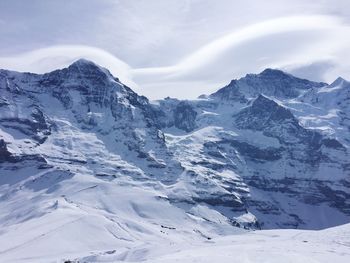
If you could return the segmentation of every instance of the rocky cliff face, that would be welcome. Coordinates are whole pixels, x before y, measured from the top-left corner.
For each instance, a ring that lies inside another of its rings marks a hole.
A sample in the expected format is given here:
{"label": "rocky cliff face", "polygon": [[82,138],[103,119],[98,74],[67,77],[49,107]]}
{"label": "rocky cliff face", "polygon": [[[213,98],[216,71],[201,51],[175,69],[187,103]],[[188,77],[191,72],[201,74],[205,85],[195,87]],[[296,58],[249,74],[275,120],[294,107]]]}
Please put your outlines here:
{"label": "rocky cliff face", "polygon": [[[10,204],[23,203],[22,192],[34,199],[26,209],[40,212],[32,217],[48,216],[53,210],[64,211],[69,207],[79,214],[87,209],[106,219],[115,231],[142,229],[147,232],[165,218],[170,225],[182,217],[182,225],[190,226],[186,231],[198,233],[220,233],[220,229],[235,226],[254,228],[299,228],[316,229],[348,222],[350,218],[350,185],[349,140],[346,135],[349,130],[348,83],[341,79],[330,85],[296,78],[281,71],[268,69],[259,74],[250,74],[243,78],[232,82],[212,95],[193,101],[182,101],[170,98],[154,103],[132,91],[106,70],[89,61],[79,60],[67,68],[41,75],[0,70],[0,188],[5,222],[19,211],[18,220],[26,221],[24,208],[10,210]],[[130,223],[130,216],[148,221],[147,227],[137,221]],[[176,215],[176,220],[163,214],[162,209],[169,215]],[[117,206],[111,204],[119,199],[124,201]],[[130,191],[138,194],[130,199]],[[123,219],[113,218],[120,213]],[[120,220],[124,222],[122,226],[116,225]],[[143,197],[149,204],[143,205]],[[335,99],[330,103],[329,95]],[[48,206],[49,199],[54,205]]]}

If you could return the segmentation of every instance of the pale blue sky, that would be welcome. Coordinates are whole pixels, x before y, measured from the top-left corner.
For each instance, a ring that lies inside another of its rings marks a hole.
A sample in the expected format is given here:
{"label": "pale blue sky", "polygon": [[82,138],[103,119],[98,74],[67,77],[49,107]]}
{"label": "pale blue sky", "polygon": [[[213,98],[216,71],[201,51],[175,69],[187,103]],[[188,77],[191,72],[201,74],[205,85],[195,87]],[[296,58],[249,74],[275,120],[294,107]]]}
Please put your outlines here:
{"label": "pale blue sky", "polygon": [[1,0],[0,5],[0,67],[23,71],[45,72],[58,67],[63,67],[80,57],[93,60],[109,69],[138,92],[152,98],[168,97],[193,98],[203,93],[208,93],[217,89],[233,78],[239,77],[251,72],[258,72],[267,67],[277,67],[303,77],[330,82],[339,75],[350,79],[350,0],[322,0],[318,1],[296,0],[246,0],[242,1],[224,0],[85,0]]}

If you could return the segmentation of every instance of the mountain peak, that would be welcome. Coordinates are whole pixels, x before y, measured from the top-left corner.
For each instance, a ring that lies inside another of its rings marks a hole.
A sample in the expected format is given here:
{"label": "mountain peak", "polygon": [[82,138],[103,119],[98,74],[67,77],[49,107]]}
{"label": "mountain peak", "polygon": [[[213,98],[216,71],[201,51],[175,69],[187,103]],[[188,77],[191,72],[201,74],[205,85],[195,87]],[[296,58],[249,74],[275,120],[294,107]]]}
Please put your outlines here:
{"label": "mountain peak", "polygon": [[265,69],[260,73],[257,75],[264,76],[281,76],[279,77],[286,76],[291,77],[291,75],[283,71],[278,69],[267,68]]}
{"label": "mountain peak", "polygon": [[259,95],[254,101],[251,106],[251,110],[250,112],[256,116],[259,116],[259,118],[264,119],[270,119],[276,121],[286,120],[287,119],[294,120],[294,117],[292,113],[286,108],[274,100],[265,96],[261,94],[259,94]]}
{"label": "mountain peak", "polygon": [[83,58],[81,58],[77,60],[70,65],[93,65],[97,66],[93,61]]}
{"label": "mountain peak", "polygon": [[81,58],[71,64],[68,68],[69,70],[74,71],[78,71],[84,73],[89,73],[94,71],[97,72],[109,73],[110,74],[108,70],[103,68],[91,61],[83,58]]}
{"label": "mountain peak", "polygon": [[279,69],[267,68],[264,69],[264,70],[257,74],[249,73],[244,77],[240,79],[254,79],[267,80],[271,81],[274,80],[289,79],[298,78],[294,76]]}
{"label": "mountain peak", "polygon": [[254,100],[253,104],[260,103],[258,104],[263,103],[263,104],[268,103],[277,104],[274,100],[270,99],[267,97],[261,94],[259,94],[257,98]]}
{"label": "mountain peak", "polygon": [[40,83],[44,87],[50,87],[56,89],[62,90],[63,88],[67,90],[78,90],[82,93],[101,104],[104,100],[108,101],[110,99],[107,95],[113,91],[117,91],[122,94],[131,94],[135,92],[125,86],[106,69],[98,65],[91,61],[84,59],[79,59],[66,68],[53,71],[40,76]]}
{"label": "mountain peak", "polygon": [[223,99],[224,100],[237,100],[244,101],[244,99],[256,98],[260,94],[264,94],[268,96],[280,99],[295,98],[301,95],[306,90],[314,88],[320,88],[326,85],[325,83],[309,81],[309,80],[299,78],[284,72],[281,70],[268,68],[257,74],[248,74],[244,77],[237,80],[232,80],[231,83],[210,96]]}
{"label": "mountain peak", "polygon": [[275,100],[269,98],[261,94],[259,94],[257,98],[254,101],[251,107],[252,107],[252,110],[258,113],[259,113],[262,111],[265,113],[270,112],[268,113],[273,113],[277,111],[278,110],[283,112],[285,117],[291,118],[293,116],[292,115],[289,110],[286,109],[275,101]]}
{"label": "mountain peak", "polygon": [[84,58],[81,58],[74,62],[67,68],[68,72],[73,74],[74,75],[81,75],[88,78],[112,79],[119,82],[121,81],[118,78],[113,76],[108,69],[105,68],[100,66],[92,61],[88,60]]}
{"label": "mountain peak", "polygon": [[347,85],[349,82],[343,78],[342,77],[338,77],[334,82],[330,84],[330,87],[334,87],[339,86]]}
{"label": "mountain peak", "polygon": [[263,95],[259,94],[257,98],[253,102],[250,107],[245,108],[239,112],[236,116],[236,123],[237,127],[245,129],[262,130],[267,129],[265,128],[275,127],[278,122],[279,124],[286,123],[291,123],[295,126],[298,126],[298,122],[293,115],[290,110],[279,104],[278,102]]}

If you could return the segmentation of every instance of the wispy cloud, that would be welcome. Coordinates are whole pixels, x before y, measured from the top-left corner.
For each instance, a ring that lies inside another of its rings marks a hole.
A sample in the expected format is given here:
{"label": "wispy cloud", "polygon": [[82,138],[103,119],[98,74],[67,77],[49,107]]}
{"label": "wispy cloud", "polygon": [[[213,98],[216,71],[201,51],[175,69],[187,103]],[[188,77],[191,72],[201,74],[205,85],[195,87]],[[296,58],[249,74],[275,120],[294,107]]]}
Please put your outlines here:
{"label": "wispy cloud", "polygon": [[[21,71],[30,71],[40,73],[63,67],[82,57],[92,60],[108,69],[125,83],[140,93],[154,99],[168,96],[193,98],[203,93],[212,92],[232,79],[253,72],[258,72],[267,67],[281,68],[300,76],[312,78],[316,80],[331,81],[340,75],[346,78],[350,75],[350,59],[348,49],[350,45],[350,28],[341,17],[326,15],[294,15],[262,20],[229,31],[206,44],[183,56],[174,63],[167,66],[153,67],[154,62],[144,63],[145,67],[132,67],[116,56],[99,48],[82,45],[59,45],[43,48],[13,56],[0,57],[0,67]],[[158,55],[165,56],[174,56],[171,51],[164,50]],[[134,21],[135,27],[139,23]]]}
{"label": "wispy cloud", "polygon": [[[223,81],[228,81],[234,77],[238,77],[250,72],[257,72],[267,67],[280,68],[291,71],[302,76],[311,74],[301,74],[301,69],[315,71],[315,67],[322,68],[312,79],[326,81],[331,81],[338,76],[334,76],[338,69],[343,68],[349,64],[343,60],[347,55],[350,42],[350,27],[343,23],[341,19],[331,16],[311,15],[307,16],[296,16],[277,18],[257,23],[240,29],[226,35],[204,46],[190,55],[180,60],[177,64],[165,67],[153,67],[134,69],[133,74],[135,81],[152,87],[152,83],[159,85],[162,81],[166,88],[171,81],[179,81],[179,85],[185,85],[188,91],[192,83],[204,82],[201,92],[209,92]],[[350,71],[339,70],[345,75],[349,75]],[[191,95],[198,94],[195,90]],[[187,91],[184,95],[189,96]]]}
{"label": "wispy cloud", "polygon": [[175,65],[167,67],[141,68],[134,70],[135,74],[157,74],[162,73],[167,74],[178,73],[184,71],[188,72],[202,66],[210,63],[219,56],[233,48],[240,45],[245,42],[250,41],[270,35],[298,31],[322,30],[338,28],[341,22],[336,17],[326,16],[294,16],[292,17],[283,17],[260,22],[240,29],[222,37],[206,45],[198,50]]}
{"label": "wispy cloud", "polygon": [[77,45],[62,45],[60,46],[53,46],[32,51],[9,57],[0,57],[0,67],[12,70],[21,71],[28,71],[36,73],[45,73],[60,68],[66,67],[78,59],[83,58],[93,61],[103,67],[107,68],[116,76],[121,79],[124,83],[135,87],[136,85],[132,80],[131,72],[129,65],[124,62],[113,55],[101,49],[87,46]]}

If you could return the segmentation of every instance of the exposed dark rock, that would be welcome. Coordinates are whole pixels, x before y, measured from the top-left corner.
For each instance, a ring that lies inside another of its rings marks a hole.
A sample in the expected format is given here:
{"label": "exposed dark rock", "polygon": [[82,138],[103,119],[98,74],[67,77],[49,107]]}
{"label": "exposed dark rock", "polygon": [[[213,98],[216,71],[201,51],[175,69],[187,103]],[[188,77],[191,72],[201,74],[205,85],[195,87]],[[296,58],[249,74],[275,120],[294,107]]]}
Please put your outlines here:
{"label": "exposed dark rock", "polygon": [[12,161],[11,153],[8,151],[6,142],[2,139],[0,139],[0,162],[7,162]]}
{"label": "exposed dark rock", "polygon": [[180,102],[176,107],[174,110],[173,114],[174,118],[174,125],[179,129],[189,132],[194,130],[196,126],[195,122],[197,114],[197,113],[190,104],[189,104],[185,102]]}
{"label": "exposed dark rock", "polygon": [[335,139],[332,139],[326,138],[322,140],[322,142],[325,146],[329,148],[340,149],[345,149],[345,148],[340,142]]}
{"label": "exposed dark rock", "polygon": [[282,148],[276,148],[270,147],[263,149],[260,148],[245,142],[241,142],[236,140],[223,140],[218,143],[229,144],[233,147],[238,150],[238,152],[244,156],[245,156],[252,159],[266,161],[274,161],[280,159],[282,156],[282,152],[285,150]]}
{"label": "exposed dark rock", "polygon": [[282,124],[288,124],[288,128],[291,134],[297,132],[300,127],[297,120],[289,110],[279,105],[274,101],[260,94],[254,101],[251,106],[248,107],[239,112],[235,117],[235,122],[238,128],[245,129],[249,129],[261,131],[265,129],[272,129],[274,125]]}

